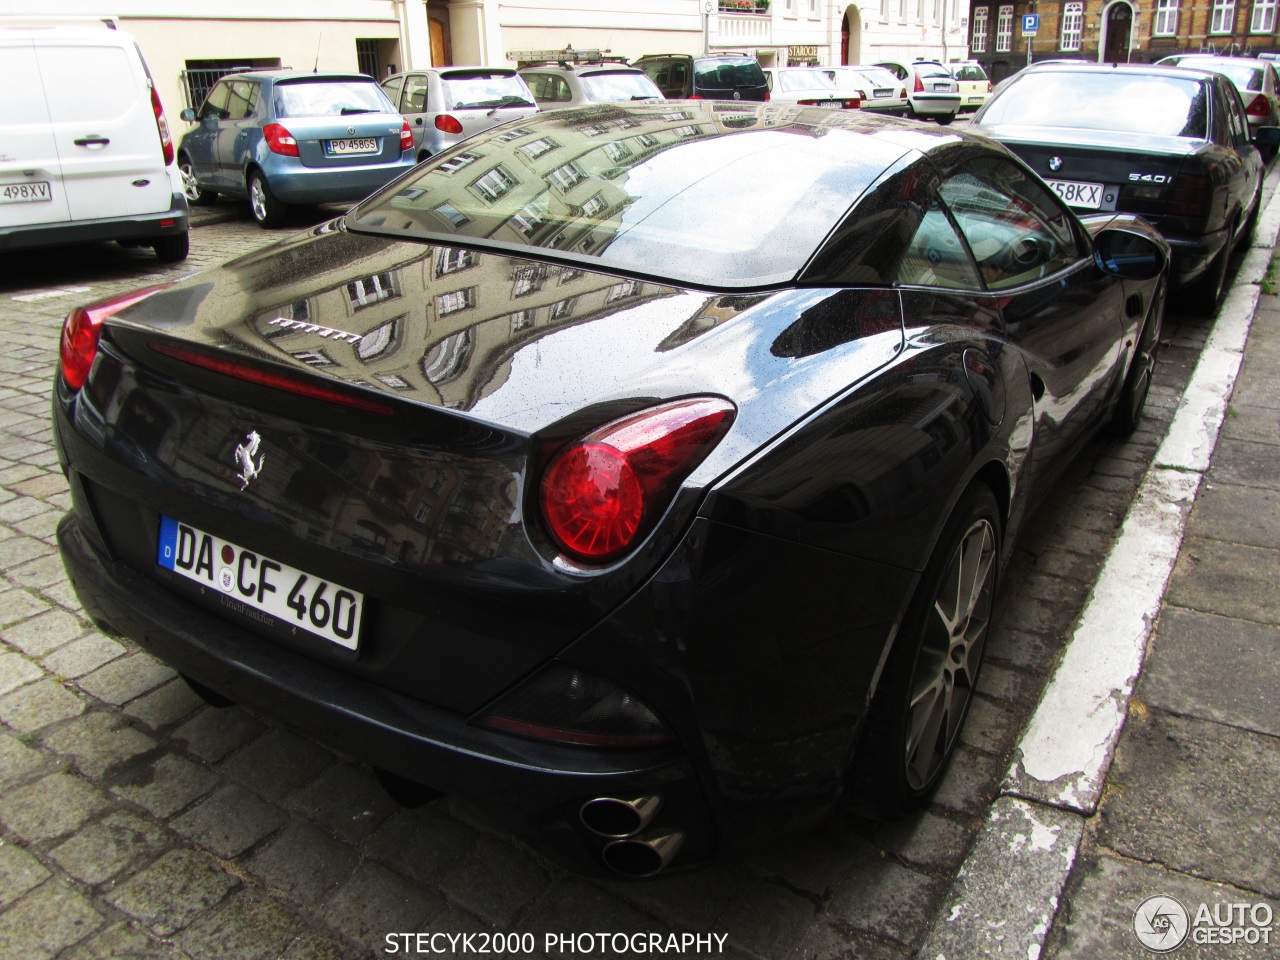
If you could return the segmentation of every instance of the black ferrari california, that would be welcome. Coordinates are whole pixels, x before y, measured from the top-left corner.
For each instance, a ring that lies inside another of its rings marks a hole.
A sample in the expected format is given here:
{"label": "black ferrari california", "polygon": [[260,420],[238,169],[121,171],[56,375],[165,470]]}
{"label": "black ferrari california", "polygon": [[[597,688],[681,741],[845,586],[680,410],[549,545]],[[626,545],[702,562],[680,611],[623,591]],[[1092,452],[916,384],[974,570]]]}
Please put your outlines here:
{"label": "black ferrari california", "polygon": [[847,793],[862,811],[886,817],[921,803],[940,780],[973,693],[1001,568],[1030,508],[1097,426],[1132,431],[1143,410],[1163,317],[1169,247],[1143,220],[1113,213],[1083,221],[1004,147],[961,132],[857,113],[752,103],[666,102],[559,110],[495,128],[433,158],[335,221],[182,281],[74,310],[65,323],[53,401],[57,442],[74,501],[58,532],[67,572],[94,622],[164,658],[210,697],[235,700],[402,779],[475,799],[577,865],[635,876],[702,861],[741,836],[814,821]]}

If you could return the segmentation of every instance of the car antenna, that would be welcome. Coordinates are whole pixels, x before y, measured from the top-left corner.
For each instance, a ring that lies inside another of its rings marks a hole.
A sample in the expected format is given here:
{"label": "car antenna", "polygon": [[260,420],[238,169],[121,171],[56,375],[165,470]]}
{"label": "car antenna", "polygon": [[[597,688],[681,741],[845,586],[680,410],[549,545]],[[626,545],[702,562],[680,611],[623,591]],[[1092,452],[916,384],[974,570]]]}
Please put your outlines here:
{"label": "car antenna", "polygon": [[317,52],[314,65],[313,66],[313,74],[318,73],[318,63],[323,34],[321,31],[318,37],[317,46]]}

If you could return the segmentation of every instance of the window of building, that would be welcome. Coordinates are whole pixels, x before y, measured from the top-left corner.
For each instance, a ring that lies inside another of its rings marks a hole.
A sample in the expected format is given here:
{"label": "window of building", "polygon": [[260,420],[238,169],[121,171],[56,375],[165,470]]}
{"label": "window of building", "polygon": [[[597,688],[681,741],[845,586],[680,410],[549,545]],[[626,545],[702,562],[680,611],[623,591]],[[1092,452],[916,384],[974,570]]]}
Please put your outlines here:
{"label": "window of building", "polygon": [[349,304],[353,312],[399,296],[399,292],[394,281],[393,276],[389,271],[356,279],[346,284],[346,292]]}
{"label": "window of building", "polygon": [[998,15],[997,19],[995,53],[1011,52],[1012,46],[1014,5],[1001,5],[998,9]]}
{"label": "window of building", "polygon": [[576,163],[571,161],[556,168],[547,175],[547,179],[562,190],[567,190],[586,179],[586,175]]}
{"label": "window of building", "polygon": [[473,266],[475,262],[475,252],[469,249],[453,247],[441,247],[437,253],[436,276],[442,276],[460,271]]}
{"label": "window of building", "polygon": [[987,53],[987,41],[989,6],[973,7],[973,22],[970,49],[971,53],[978,54]]}
{"label": "window of building", "polygon": [[551,138],[543,137],[521,146],[519,149],[527,156],[531,159],[536,159],[557,148],[559,144]]}
{"label": "window of building", "polygon": [[628,146],[624,143],[619,141],[613,141],[603,145],[604,152],[613,163],[621,163],[632,156],[632,152]]}
{"label": "window of building", "polygon": [[1157,0],[1153,26],[1153,36],[1162,36],[1173,37],[1177,35],[1178,26],[1179,0]]}
{"label": "window of building", "polygon": [[1256,34],[1270,34],[1275,31],[1277,0],[1255,0],[1252,11],[1250,32]]}
{"label": "window of building", "polygon": [[447,173],[454,173],[481,158],[481,155],[470,153],[460,153],[438,165],[437,169]]}
{"label": "window of building", "polygon": [[1083,29],[1083,2],[1069,2],[1064,5],[1061,23],[1061,30],[1060,49],[1064,51],[1076,51],[1081,49],[1081,45]]}
{"label": "window of building", "polygon": [[392,351],[399,339],[400,323],[402,318],[397,317],[380,325],[362,337],[356,345],[356,355],[361,361],[366,362],[382,357]]}
{"label": "window of building", "polygon": [[436,314],[442,317],[473,307],[476,302],[476,287],[470,287],[441,294],[436,297]]}
{"label": "window of building", "polygon": [[1209,33],[1216,35],[1230,34],[1233,32],[1235,7],[1234,0],[1213,0]]}
{"label": "window of building", "polygon": [[536,315],[536,311],[532,309],[527,309],[515,312],[509,315],[511,332],[515,333],[532,326],[535,320]]}
{"label": "window of building", "polygon": [[486,201],[492,203],[513,189],[518,183],[499,165],[487,172],[471,184],[471,189]]}

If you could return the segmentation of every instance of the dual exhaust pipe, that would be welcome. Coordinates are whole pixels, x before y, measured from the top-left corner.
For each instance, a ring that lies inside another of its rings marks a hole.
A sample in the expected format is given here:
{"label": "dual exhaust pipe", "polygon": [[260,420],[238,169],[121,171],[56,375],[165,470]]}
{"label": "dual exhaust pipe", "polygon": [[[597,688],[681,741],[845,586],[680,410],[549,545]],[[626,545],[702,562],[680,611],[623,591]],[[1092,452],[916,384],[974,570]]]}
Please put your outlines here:
{"label": "dual exhaust pipe", "polygon": [[646,829],[662,805],[662,798],[658,794],[629,799],[602,797],[589,800],[580,807],[579,818],[587,830],[609,841],[602,851],[603,861],[609,868],[622,875],[637,878],[654,876],[666,867],[683,846],[685,835],[681,830],[668,828]]}

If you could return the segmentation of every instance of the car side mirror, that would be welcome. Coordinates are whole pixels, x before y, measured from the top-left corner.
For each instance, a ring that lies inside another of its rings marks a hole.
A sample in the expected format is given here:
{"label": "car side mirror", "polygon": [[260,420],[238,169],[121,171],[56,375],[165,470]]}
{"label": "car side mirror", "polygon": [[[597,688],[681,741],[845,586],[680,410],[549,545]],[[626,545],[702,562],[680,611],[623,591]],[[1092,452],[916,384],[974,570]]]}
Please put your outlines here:
{"label": "car side mirror", "polygon": [[1149,237],[1121,229],[1104,229],[1094,237],[1094,251],[1095,263],[1105,272],[1128,280],[1145,280],[1157,276],[1166,267],[1166,255],[1163,249]]}
{"label": "car side mirror", "polygon": [[1264,126],[1258,129],[1255,142],[1259,146],[1280,146],[1280,127]]}
{"label": "car side mirror", "polygon": [[179,115],[182,120],[189,122],[196,122],[197,118],[194,108],[187,107],[182,110]]}

